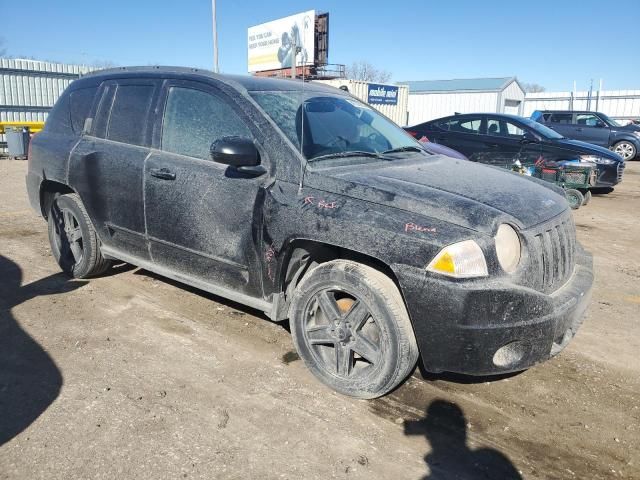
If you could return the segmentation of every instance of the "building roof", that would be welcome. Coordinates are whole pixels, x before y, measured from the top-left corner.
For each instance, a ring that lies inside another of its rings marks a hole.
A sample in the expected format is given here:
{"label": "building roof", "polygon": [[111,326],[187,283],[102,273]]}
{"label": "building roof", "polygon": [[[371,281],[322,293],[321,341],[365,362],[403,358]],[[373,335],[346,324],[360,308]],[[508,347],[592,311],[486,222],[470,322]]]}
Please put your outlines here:
{"label": "building roof", "polygon": [[482,78],[462,79],[440,80],[409,81],[397,83],[403,85],[408,85],[411,93],[422,92],[441,92],[464,91],[478,91],[487,92],[500,91],[507,87],[513,81],[517,81],[516,77],[501,77],[497,78]]}

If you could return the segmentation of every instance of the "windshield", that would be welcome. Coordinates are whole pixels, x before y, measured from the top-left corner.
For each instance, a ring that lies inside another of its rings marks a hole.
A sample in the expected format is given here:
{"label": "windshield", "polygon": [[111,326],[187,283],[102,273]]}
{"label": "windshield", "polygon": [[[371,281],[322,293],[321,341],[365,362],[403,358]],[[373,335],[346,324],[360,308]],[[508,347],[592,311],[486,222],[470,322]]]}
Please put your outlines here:
{"label": "windshield", "polygon": [[537,133],[542,136],[548,139],[560,139],[565,138],[555,131],[537,122],[527,118],[520,118],[519,121],[520,121],[532,129]]}
{"label": "windshield", "polygon": [[[305,138],[302,153],[307,160],[318,160],[322,158],[341,157],[364,155],[374,156],[396,150],[408,149],[426,153],[419,143],[402,129],[367,105],[349,97],[326,94],[320,95],[316,92],[266,92],[258,91],[250,94],[300,152],[301,139]],[[304,102],[304,119],[301,106]]]}
{"label": "windshield", "polygon": [[623,125],[621,125],[616,121],[612,119],[606,115],[601,113],[598,114],[611,126],[617,127],[621,127]]}

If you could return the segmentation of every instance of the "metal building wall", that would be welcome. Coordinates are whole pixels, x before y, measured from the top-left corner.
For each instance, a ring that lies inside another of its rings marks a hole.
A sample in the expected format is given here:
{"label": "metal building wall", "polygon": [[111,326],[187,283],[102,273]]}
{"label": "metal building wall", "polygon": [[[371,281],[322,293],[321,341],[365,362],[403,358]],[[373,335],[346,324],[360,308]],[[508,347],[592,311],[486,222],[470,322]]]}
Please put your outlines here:
{"label": "metal building wall", "polygon": [[504,88],[500,94],[500,105],[498,109],[493,111],[497,113],[505,113],[521,115],[523,111],[525,98],[525,93],[516,81],[512,81],[508,86]]}
{"label": "metal building wall", "polygon": [[[63,91],[73,80],[91,70],[85,66],[28,60],[0,58],[0,121],[45,121],[48,112]],[[6,141],[4,135],[0,135],[0,152],[2,152]]]}
{"label": "metal building wall", "polygon": [[450,115],[456,113],[495,112],[498,104],[498,92],[427,92],[423,93],[417,92],[409,94],[408,105],[409,116],[407,124],[414,125],[434,119]]}
{"label": "metal building wall", "polygon": [[[398,96],[396,105],[371,105],[371,107],[379,111],[399,125],[403,126],[407,124],[408,103],[409,94],[407,86],[397,85],[392,85],[398,88]],[[317,80],[316,82],[326,84],[338,88],[342,86],[346,86],[351,94],[366,103],[368,100],[368,88],[369,82],[343,79],[335,79],[333,80]]]}
{"label": "metal building wall", "polygon": [[530,116],[534,110],[584,110],[599,111],[615,119],[627,120],[640,118],[640,90],[604,90],[593,92],[589,103],[588,91],[567,92],[545,92],[527,93],[525,100],[524,116]]}

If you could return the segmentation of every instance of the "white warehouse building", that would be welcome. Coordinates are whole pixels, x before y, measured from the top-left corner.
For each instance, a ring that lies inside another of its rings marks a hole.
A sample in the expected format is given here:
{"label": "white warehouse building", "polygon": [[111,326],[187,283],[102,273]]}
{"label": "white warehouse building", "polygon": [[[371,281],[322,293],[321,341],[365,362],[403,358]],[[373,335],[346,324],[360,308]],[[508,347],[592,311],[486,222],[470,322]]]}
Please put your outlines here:
{"label": "white warehouse building", "polygon": [[503,113],[521,115],[524,107],[525,93],[516,77],[502,77],[498,78],[485,78],[442,80],[410,81],[397,83],[409,87],[408,110],[408,125],[413,125],[434,119],[458,113],[469,113],[484,112]]}

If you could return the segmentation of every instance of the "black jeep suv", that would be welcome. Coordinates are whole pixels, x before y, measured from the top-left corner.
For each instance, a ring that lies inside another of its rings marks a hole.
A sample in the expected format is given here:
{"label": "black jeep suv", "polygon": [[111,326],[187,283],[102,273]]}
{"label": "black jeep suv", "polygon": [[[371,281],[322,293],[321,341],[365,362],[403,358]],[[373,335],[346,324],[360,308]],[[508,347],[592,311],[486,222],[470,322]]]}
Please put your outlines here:
{"label": "black jeep suv", "polygon": [[400,383],[413,369],[419,356],[427,370],[484,374],[522,370],[559,352],[575,334],[588,302],[593,278],[591,257],[577,244],[572,215],[565,198],[553,187],[485,166],[428,154],[412,137],[376,111],[336,88],[285,80],[220,75],[188,68],[120,68],[91,74],[73,82],[56,103],[42,132],[32,140],[27,186],[32,206],[47,219],[52,252],[62,269],[78,279],[102,274],[114,260],[124,261],[264,311],[274,322],[289,318],[294,343],[306,365],[321,381],[345,394],[368,399],[384,394]]}
{"label": "black jeep suv", "polygon": [[625,160],[632,160],[640,154],[640,126],[633,124],[621,125],[603,113],[587,111],[545,111],[533,111],[531,119],[539,122],[556,131],[565,137],[590,143],[609,148],[618,154]]}

